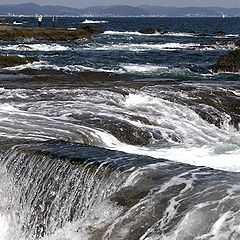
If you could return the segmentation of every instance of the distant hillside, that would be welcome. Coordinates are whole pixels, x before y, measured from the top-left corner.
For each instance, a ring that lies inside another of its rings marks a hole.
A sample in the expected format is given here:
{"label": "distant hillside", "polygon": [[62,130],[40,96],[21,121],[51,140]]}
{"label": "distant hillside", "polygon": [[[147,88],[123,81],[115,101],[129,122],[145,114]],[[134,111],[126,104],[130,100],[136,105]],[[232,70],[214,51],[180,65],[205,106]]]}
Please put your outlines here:
{"label": "distant hillside", "polygon": [[182,8],[172,7],[150,6],[146,5],[137,7],[121,5],[119,6],[98,6],[81,9],[73,8],[62,6],[41,6],[37,4],[33,3],[23,3],[25,4],[5,5],[0,5],[0,15],[33,15],[37,14],[48,15],[74,16],[99,16],[103,17],[132,16],[165,16],[169,17],[198,16],[222,16],[223,12],[227,16],[233,17],[234,16],[240,16],[240,8],[230,9],[220,8],[216,7],[200,8],[194,7]]}
{"label": "distant hillside", "polygon": [[24,4],[10,5],[0,5],[0,15],[10,15],[8,14],[15,15],[33,15],[37,14],[52,15],[78,15],[79,13],[79,9],[66,7],[60,6],[41,6],[37,4],[33,3],[22,3]]}
{"label": "distant hillside", "polygon": [[208,7],[204,8],[196,7],[187,7],[183,8],[171,7],[151,6],[146,5],[140,7],[145,10],[150,14],[148,15],[167,16],[173,17],[182,16],[222,16],[223,14],[230,17],[240,16],[240,8],[235,8],[229,9],[217,7]]}

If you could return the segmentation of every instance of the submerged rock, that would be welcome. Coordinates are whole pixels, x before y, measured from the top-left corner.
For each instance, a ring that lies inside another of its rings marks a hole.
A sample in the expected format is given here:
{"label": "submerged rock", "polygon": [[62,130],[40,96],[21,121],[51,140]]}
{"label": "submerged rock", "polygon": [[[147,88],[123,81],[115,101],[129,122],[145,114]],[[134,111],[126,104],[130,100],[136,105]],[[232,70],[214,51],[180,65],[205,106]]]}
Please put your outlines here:
{"label": "submerged rock", "polygon": [[212,66],[213,73],[214,72],[239,72],[240,70],[240,49],[236,49],[236,50],[230,52],[222,56],[218,59],[217,63]]}
{"label": "submerged rock", "polygon": [[100,33],[104,31],[94,27],[88,27],[90,26],[81,27],[73,29],[55,28],[23,28],[15,27],[3,26],[1,27],[0,28],[0,40],[10,41],[17,40],[25,39],[29,39],[33,38],[37,40],[41,40],[62,41],[75,40],[83,38],[90,39],[93,33]]}
{"label": "submerged rock", "polygon": [[24,64],[31,63],[37,60],[36,58],[28,57],[11,56],[0,56],[0,68],[13,67]]}
{"label": "submerged rock", "polygon": [[140,33],[145,34],[164,34],[168,33],[167,31],[161,28],[157,29],[153,28],[143,28],[139,30]]}

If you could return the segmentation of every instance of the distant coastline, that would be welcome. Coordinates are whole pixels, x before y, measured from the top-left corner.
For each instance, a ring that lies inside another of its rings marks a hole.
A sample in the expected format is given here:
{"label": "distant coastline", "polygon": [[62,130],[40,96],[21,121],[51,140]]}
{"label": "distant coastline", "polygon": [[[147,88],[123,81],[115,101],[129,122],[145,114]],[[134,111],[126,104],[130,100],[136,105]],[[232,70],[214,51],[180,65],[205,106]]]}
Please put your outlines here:
{"label": "distant coastline", "polygon": [[97,6],[80,9],[76,8],[72,8],[63,6],[43,6],[33,3],[25,3],[21,4],[0,5],[0,16],[19,17],[32,17],[37,14],[41,14],[45,16],[51,16],[56,15],[64,17],[88,17],[86,18],[95,17],[165,17],[163,18],[170,17],[222,17],[224,14],[224,17],[240,17],[240,8],[231,8],[209,7],[186,7],[182,8],[174,7],[170,7],[154,6],[144,5],[135,7],[126,5],[110,6]]}

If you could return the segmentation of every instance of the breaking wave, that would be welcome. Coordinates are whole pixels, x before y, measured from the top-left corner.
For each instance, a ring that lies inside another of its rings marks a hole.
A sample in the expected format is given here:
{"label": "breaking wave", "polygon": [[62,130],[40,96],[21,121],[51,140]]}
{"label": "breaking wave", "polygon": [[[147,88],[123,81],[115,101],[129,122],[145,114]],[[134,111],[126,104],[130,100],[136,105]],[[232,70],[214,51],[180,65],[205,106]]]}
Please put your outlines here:
{"label": "breaking wave", "polygon": [[104,20],[92,20],[86,19],[81,23],[86,24],[93,24],[104,23],[108,23],[108,21]]}
{"label": "breaking wave", "polygon": [[145,36],[157,36],[155,37],[164,36],[168,36],[185,37],[196,37],[196,34],[192,33],[175,32],[170,32],[163,34],[158,33],[150,34],[144,34],[137,31],[127,31],[123,32],[119,31],[112,31],[108,30],[110,31],[106,31],[102,34],[111,35],[128,35]]}
{"label": "breaking wave", "polygon": [[71,50],[71,48],[66,46],[63,46],[59,44],[55,43],[49,44],[41,43],[37,43],[33,44],[20,44],[14,45],[0,46],[0,50],[11,51],[41,51],[45,52],[58,51],[67,51]]}

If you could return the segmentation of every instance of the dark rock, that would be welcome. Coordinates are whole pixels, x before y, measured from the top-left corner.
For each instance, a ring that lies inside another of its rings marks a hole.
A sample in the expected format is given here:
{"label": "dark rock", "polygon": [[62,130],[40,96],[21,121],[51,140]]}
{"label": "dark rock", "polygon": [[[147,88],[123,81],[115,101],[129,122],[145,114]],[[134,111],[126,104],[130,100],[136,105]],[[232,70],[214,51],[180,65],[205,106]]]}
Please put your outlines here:
{"label": "dark rock", "polygon": [[77,29],[82,29],[92,34],[103,33],[104,33],[104,30],[103,30],[99,28],[94,25],[87,25],[83,26],[80,28]]}
{"label": "dark rock", "polygon": [[234,42],[235,46],[239,48],[240,48],[240,40],[238,40]]}
{"label": "dark rock", "polygon": [[[128,144],[135,145],[139,145],[141,146],[149,144],[151,140],[152,136],[147,130],[138,128],[131,124],[125,121],[122,121],[114,118],[110,118],[106,116],[105,117],[101,116],[101,117],[85,114],[87,115],[73,115],[75,114],[71,115],[72,120],[79,124],[83,124],[88,126],[91,127],[103,129],[110,133],[114,136],[120,141]],[[138,119],[141,121],[141,118]]]}
{"label": "dark rock", "polygon": [[215,35],[222,36],[226,35],[226,33],[222,31],[218,31],[214,33]]}
{"label": "dark rock", "polygon": [[143,28],[139,30],[140,33],[145,34],[166,34],[167,32],[167,31],[161,28],[157,29],[153,28]]}
{"label": "dark rock", "polygon": [[37,40],[65,41],[74,40],[75,40],[83,38],[90,39],[93,33],[101,33],[104,31],[102,30],[97,28],[93,26],[93,27],[86,26],[74,29],[54,28],[23,28],[6,26],[2,26],[1,28],[0,26],[0,40],[10,41],[17,40],[25,39],[29,39],[33,38]]}
{"label": "dark rock", "polygon": [[239,49],[232,51],[220,57],[216,64],[215,63],[212,67],[213,72],[239,72],[240,70],[240,49]]}
{"label": "dark rock", "polygon": [[24,64],[30,63],[38,60],[35,58],[26,57],[10,56],[0,56],[0,68],[12,67]]}

